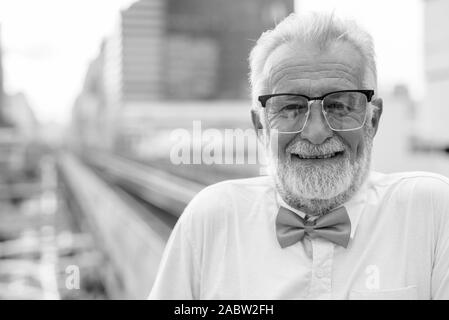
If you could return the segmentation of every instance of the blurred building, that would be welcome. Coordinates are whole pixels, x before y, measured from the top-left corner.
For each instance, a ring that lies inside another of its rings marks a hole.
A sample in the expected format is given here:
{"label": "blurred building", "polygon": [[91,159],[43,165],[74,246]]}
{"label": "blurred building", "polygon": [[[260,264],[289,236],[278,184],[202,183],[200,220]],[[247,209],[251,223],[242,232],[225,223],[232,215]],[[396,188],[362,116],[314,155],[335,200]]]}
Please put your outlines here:
{"label": "blurred building", "polygon": [[3,111],[4,103],[4,83],[3,64],[3,57],[1,35],[1,24],[0,27],[0,125],[3,125],[4,123]]}
{"label": "blurred building", "polygon": [[146,101],[162,97],[162,86],[161,79],[163,72],[163,40],[165,29],[165,0],[142,0],[134,3],[127,9],[121,12],[118,21],[114,34],[105,41],[103,78],[105,82],[105,96],[107,105],[115,105],[132,101]]}
{"label": "blurred building", "polygon": [[159,99],[244,98],[248,97],[248,84],[247,80],[248,66],[247,59],[249,52],[255,41],[263,31],[274,26],[274,22],[281,19],[293,10],[293,0],[247,0],[243,1],[201,0],[139,0],[120,13],[115,32],[105,41],[104,60],[104,76],[106,104],[110,106]]}
{"label": "blurred building", "polygon": [[247,0],[243,1],[235,0],[230,1],[214,0],[168,0],[167,5],[167,29],[169,46],[167,51],[169,55],[167,66],[169,77],[166,82],[166,98],[224,98],[228,99],[245,98],[249,96],[247,77],[248,71],[248,64],[247,59],[249,52],[255,41],[263,31],[270,28],[294,9],[292,0]]}
{"label": "blurred building", "polygon": [[405,85],[399,84],[392,88],[381,88],[379,94],[382,97],[384,106],[378,129],[374,141],[371,162],[373,169],[382,172],[387,173],[401,171],[424,169],[419,161],[412,157],[411,141],[411,137],[414,133],[413,127],[415,103],[410,96],[408,89]]}
{"label": "blurred building", "polygon": [[248,57],[250,49],[263,31],[274,27],[275,23],[293,11],[293,0],[234,0],[230,1],[216,0],[139,0],[120,13],[114,32],[103,42],[99,55],[89,68],[82,91],[76,101],[73,116],[77,126],[97,127],[102,133],[93,135],[82,127],[78,131],[93,137],[101,137],[103,147],[111,147],[116,139],[116,124],[120,119],[120,112],[124,108],[138,104],[144,106],[162,100],[245,99],[249,98],[248,71]]}
{"label": "blurred building", "polygon": [[106,125],[107,122],[103,115],[108,113],[104,110],[106,105],[105,98],[105,86],[103,70],[104,70],[104,42],[100,49],[100,54],[90,63],[83,83],[81,92],[76,99],[72,111],[72,119],[73,127],[72,138],[78,140],[82,147],[87,147],[90,145],[98,145],[105,137],[101,134],[105,134],[105,130],[98,130],[102,126]]}
{"label": "blurred building", "polygon": [[[4,90],[3,54],[3,51],[1,37],[1,25],[0,27],[0,127],[5,128],[2,132],[5,137],[10,136],[14,136],[14,139],[22,139],[26,141],[35,139],[35,137],[37,122],[36,118],[30,106],[26,97],[23,93],[10,94],[6,94]],[[7,134],[5,130],[9,130],[15,132]]]}
{"label": "blurred building", "polygon": [[447,94],[449,91],[449,21],[447,17],[449,12],[449,1],[445,0],[424,0],[425,27],[424,33],[425,41],[425,69],[427,93],[422,110],[422,129],[427,139],[432,140],[433,143],[449,146],[449,129],[447,125],[447,119],[449,119],[449,100]]}
{"label": "blurred building", "polygon": [[5,121],[15,128],[23,139],[26,141],[31,141],[37,138],[35,136],[38,124],[37,120],[33,111],[26,97],[23,93],[17,93],[15,94],[9,94],[4,96],[3,115]]}

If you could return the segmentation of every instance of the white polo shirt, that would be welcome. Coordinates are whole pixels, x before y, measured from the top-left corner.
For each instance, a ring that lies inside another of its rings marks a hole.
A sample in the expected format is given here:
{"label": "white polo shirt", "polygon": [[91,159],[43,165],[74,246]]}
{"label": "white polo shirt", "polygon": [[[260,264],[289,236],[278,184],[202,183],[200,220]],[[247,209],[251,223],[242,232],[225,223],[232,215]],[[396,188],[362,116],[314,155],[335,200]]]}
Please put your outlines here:
{"label": "white polo shirt", "polygon": [[439,175],[425,172],[414,172],[391,174],[372,173],[356,195],[345,204],[351,223],[351,238],[347,249],[320,238],[306,239],[282,250],[277,240],[275,222],[280,203],[272,178],[267,176],[247,179],[225,181],[205,188],[191,201],[178,221],[167,244],[154,285],[150,294],[149,299],[449,299],[449,179]]}

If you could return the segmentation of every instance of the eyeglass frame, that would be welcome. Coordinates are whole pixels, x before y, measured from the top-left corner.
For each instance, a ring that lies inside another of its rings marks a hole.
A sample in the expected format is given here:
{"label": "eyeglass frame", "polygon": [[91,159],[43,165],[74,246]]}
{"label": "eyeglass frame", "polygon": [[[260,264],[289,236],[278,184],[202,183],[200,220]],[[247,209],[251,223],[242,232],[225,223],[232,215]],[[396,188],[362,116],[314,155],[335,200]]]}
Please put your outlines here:
{"label": "eyeglass frame", "polygon": [[311,104],[315,101],[321,101],[321,107],[323,115],[329,127],[332,131],[336,131],[340,132],[357,130],[361,128],[365,125],[366,121],[366,117],[368,109],[365,110],[364,120],[362,124],[357,128],[337,130],[332,128],[326,116],[326,112],[324,109],[323,99],[327,96],[332,94],[339,93],[352,92],[361,93],[365,95],[367,99],[367,103],[371,102],[374,95],[374,90],[341,90],[337,91],[333,91],[319,97],[310,97],[306,95],[301,94],[285,93],[280,93],[264,95],[258,96],[258,100],[261,104],[263,108],[266,108],[266,103],[270,98],[278,96],[296,96],[306,98],[308,102],[308,107],[307,116],[304,123],[303,127],[299,131],[289,132],[279,132],[282,133],[289,134],[298,133],[302,132],[306,126],[310,113],[310,108]]}

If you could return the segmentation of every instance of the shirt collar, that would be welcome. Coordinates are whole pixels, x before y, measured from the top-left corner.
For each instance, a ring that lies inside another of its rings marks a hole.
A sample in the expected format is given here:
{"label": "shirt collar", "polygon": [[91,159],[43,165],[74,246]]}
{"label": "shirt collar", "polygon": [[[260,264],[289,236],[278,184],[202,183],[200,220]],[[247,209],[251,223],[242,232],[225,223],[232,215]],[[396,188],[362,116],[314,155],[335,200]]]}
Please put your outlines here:
{"label": "shirt collar", "polygon": [[[370,176],[368,176],[366,180],[352,198],[342,205],[346,208],[351,224],[351,231],[350,238],[353,239],[360,219],[360,217],[366,204],[367,194],[369,188],[368,187],[370,183]],[[288,205],[276,190],[276,198],[279,206],[282,206],[292,211],[297,214],[302,218],[305,218],[306,214],[299,210]]]}

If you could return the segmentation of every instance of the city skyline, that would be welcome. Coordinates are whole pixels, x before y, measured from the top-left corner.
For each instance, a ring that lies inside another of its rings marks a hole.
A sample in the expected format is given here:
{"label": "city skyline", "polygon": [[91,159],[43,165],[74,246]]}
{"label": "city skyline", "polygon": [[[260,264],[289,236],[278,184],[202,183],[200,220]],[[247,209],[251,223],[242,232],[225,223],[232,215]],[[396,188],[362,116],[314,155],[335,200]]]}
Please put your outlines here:
{"label": "city skyline", "polygon": [[[62,4],[54,0],[45,0],[38,3],[27,0],[3,1],[0,5],[0,22],[4,27],[4,48],[5,89],[8,93],[23,92],[27,95],[38,119],[45,122],[52,121],[66,123],[69,119],[71,108],[81,88],[88,65],[96,57],[101,40],[110,33],[118,15],[119,10],[125,8],[134,1],[122,0],[69,3]],[[424,86],[422,60],[422,36],[418,30],[422,30],[422,5],[419,0],[407,1],[407,15],[402,11],[397,11],[406,4],[404,0],[388,5],[386,1],[372,2],[362,8],[357,7],[352,0],[338,1],[323,0],[319,1],[301,0],[297,5],[304,10],[323,9],[333,9],[339,3],[336,12],[355,16],[373,35],[376,43],[379,69],[379,86],[391,86],[397,83],[403,83],[410,87],[413,98],[422,99]],[[396,41],[399,33],[410,30],[404,37],[405,41]],[[400,15],[402,22],[398,24],[396,18]],[[28,21],[24,25],[21,21]]]}

